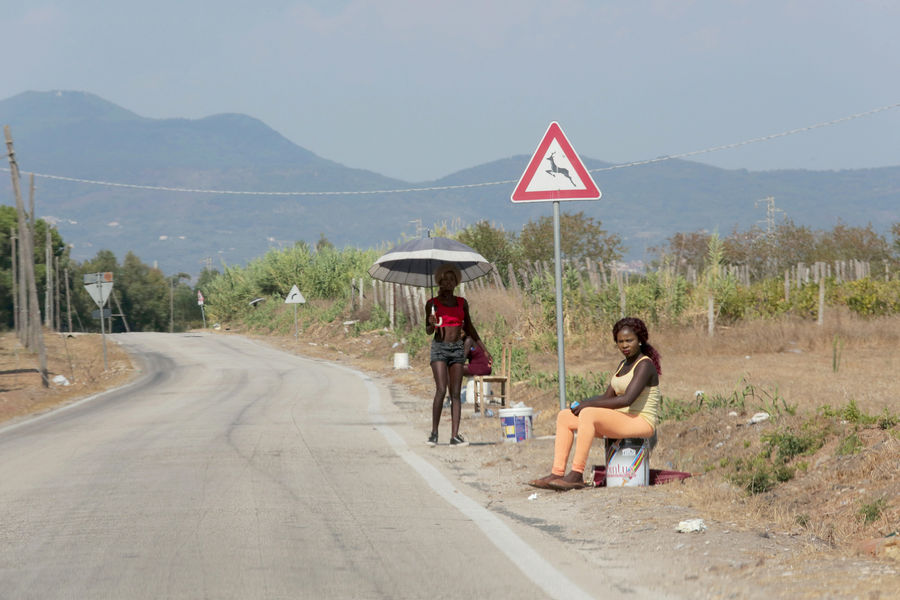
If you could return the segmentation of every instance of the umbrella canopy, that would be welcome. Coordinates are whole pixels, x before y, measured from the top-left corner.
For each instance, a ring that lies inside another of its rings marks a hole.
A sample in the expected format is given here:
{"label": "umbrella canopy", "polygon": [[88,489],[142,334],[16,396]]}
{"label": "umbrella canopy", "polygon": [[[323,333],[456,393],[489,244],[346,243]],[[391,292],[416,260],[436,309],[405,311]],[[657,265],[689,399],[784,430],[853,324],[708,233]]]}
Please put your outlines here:
{"label": "umbrella canopy", "polygon": [[430,287],[435,285],[433,274],[442,263],[454,263],[461,271],[461,283],[473,280],[489,273],[493,270],[493,265],[472,248],[455,240],[439,237],[431,237],[409,241],[397,246],[377,259],[367,272],[374,278],[387,282],[420,287]]}

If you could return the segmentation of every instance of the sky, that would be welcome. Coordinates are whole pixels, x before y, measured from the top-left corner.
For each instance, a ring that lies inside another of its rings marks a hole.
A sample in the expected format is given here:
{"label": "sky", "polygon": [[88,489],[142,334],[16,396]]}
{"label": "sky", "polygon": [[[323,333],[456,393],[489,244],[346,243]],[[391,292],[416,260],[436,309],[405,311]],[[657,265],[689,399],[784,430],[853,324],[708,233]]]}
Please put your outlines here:
{"label": "sky", "polygon": [[[258,1],[0,0],[0,22],[9,54],[0,77],[0,100],[25,91],[72,90],[89,92],[148,118],[201,118],[218,113],[243,113],[259,119],[292,141],[324,158],[410,182],[426,182],[471,167],[516,155],[532,155],[551,120],[559,122],[579,156],[620,163],[707,149],[804,127],[900,103],[900,3],[893,0],[555,0],[455,0],[262,0]],[[696,161],[731,169],[842,169],[900,165],[900,107],[812,131],[690,157]]]}

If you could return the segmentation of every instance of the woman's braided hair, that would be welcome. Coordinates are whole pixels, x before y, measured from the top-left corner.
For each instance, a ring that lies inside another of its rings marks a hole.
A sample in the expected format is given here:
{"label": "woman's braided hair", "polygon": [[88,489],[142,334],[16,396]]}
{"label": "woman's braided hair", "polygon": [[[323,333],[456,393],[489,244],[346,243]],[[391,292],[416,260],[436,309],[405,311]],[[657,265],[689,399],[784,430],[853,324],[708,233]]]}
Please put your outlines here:
{"label": "woman's braided hair", "polygon": [[641,319],[632,317],[626,317],[616,322],[612,328],[613,340],[616,343],[618,333],[625,328],[631,329],[635,334],[641,344],[641,349],[642,353],[649,357],[653,363],[659,375],[661,375],[661,365],[659,352],[648,342],[649,334],[646,325]]}

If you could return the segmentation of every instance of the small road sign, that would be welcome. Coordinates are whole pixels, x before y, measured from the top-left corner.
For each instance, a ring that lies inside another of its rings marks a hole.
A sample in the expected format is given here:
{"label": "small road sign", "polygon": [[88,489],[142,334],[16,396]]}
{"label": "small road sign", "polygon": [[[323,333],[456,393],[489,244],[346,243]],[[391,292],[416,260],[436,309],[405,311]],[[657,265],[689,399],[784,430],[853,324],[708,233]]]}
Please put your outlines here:
{"label": "small road sign", "polygon": [[[110,307],[102,309],[102,313],[103,318],[111,318],[112,314]],[[93,319],[101,319],[101,310],[98,309],[91,312],[91,314]]]}
{"label": "small road sign", "polygon": [[600,199],[601,192],[571,145],[557,122],[552,121],[511,196],[511,202],[529,202]]}
{"label": "small road sign", "polygon": [[284,302],[290,304],[301,304],[306,302],[302,294],[298,288],[295,284],[291,289]]}
{"label": "small road sign", "polygon": [[103,272],[99,273],[84,274],[83,278],[84,284],[86,290],[100,309],[104,307],[113,287],[113,272]]}
{"label": "small road sign", "polygon": [[204,306],[204,297],[201,291],[199,289],[197,292],[197,302],[199,306]]}

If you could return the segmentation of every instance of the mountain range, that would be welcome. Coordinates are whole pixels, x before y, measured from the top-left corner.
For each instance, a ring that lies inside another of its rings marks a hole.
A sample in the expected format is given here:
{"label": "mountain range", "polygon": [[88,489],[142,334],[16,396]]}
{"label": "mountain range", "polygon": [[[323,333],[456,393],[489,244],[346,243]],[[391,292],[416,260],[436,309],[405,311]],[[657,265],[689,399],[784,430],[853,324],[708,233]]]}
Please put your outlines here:
{"label": "mountain range", "polygon": [[[10,127],[26,194],[29,172],[35,173],[37,216],[54,221],[76,260],[92,258],[100,249],[111,249],[121,261],[128,250],[168,274],[181,271],[196,275],[205,265],[243,264],[269,250],[303,240],[313,245],[323,236],[337,246],[384,247],[441,223],[456,228],[486,220],[509,231],[519,231],[524,223],[553,214],[550,203],[513,204],[509,198],[531,155],[512,156],[453,173],[434,181],[414,184],[324,159],[287,139],[256,118],[239,114],[221,114],[199,119],[155,119],[143,117],[89,93],[74,91],[31,92],[0,101],[0,123]],[[581,156],[604,195],[600,201],[561,202],[562,212],[583,212],[623,238],[629,260],[645,259],[648,247],[659,245],[675,232],[744,230],[765,223],[767,197],[774,197],[779,216],[816,229],[829,229],[841,221],[849,225],[873,225],[881,234],[900,219],[900,166],[834,171],[782,170],[768,171],[726,170],[695,162],[675,159],[624,168]],[[15,204],[8,177],[0,187],[2,203]],[[254,193],[213,193],[206,190]]]}

